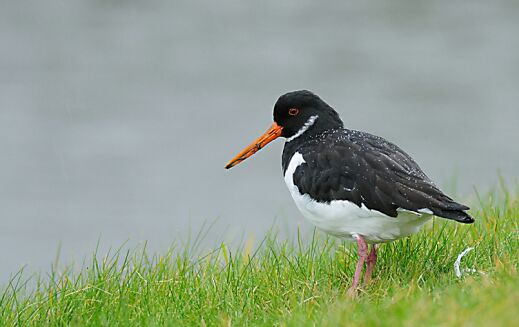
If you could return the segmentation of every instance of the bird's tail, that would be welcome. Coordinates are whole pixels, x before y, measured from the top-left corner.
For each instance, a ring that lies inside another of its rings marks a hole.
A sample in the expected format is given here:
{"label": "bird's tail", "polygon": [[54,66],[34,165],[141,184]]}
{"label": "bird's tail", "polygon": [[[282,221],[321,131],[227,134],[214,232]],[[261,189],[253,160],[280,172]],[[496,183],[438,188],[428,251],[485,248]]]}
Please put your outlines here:
{"label": "bird's tail", "polygon": [[444,218],[457,221],[457,222],[469,224],[475,222],[474,218],[464,211],[471,209],[464,205],[454,202],[449,203],[441,208],[435,208],[432,210],[435,215]]}

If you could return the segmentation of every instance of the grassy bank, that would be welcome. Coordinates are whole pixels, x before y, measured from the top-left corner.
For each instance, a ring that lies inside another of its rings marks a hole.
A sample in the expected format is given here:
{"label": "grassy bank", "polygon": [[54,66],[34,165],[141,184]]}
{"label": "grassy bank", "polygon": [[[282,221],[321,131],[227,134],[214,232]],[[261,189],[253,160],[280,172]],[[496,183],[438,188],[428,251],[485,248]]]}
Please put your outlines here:
{"label": "grassy bank", "polygon": [[[346,294],[357,258],[355,247],[330,239],[318,233],[293,243],[283,243],[270,236],[252,250],[247,246],[235,253],[223,246],[203,255],[173,252],[150,258],[144,251],[120,252],[101,258],[94,258],[81,273],[69,271],[51,274],[50,280],[37,282],[37,287],[29,292],[24,289],[24,277],[17,277],[0,292],[0,321],[5,325],[104,325],[109,326],[130,325],[187,325],[210,326],[274,325],[291,326],[311,325],[392,326],[405,325],[500,326],[513,325],[517,320],[519,297],[519,282],[517,270],[519,258],[519,199],[505,191],[499,193],[499,201],[492,195],[480,196],[480,202],[473,205],[472,214],[478,219],[472,226],[436,219],[417,235],[380,247],[378,265],[372,282],[357,299],[349,299]],[[455,277],[453,265],[458,255],[469,246],[474,248],[461,261],[462,278]]]}

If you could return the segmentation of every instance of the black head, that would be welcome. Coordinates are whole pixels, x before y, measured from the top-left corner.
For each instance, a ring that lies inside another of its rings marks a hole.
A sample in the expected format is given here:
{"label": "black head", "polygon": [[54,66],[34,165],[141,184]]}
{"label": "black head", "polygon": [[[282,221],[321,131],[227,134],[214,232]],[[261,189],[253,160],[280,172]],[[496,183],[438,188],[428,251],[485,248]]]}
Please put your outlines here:
{"label": "black head", "polygon": [[319,133],[328,130],[333,129],[342,128],[343,124],[336,111],[327,104],[316,95],[309,91],[302,90],[287,93],[281,96],[277,101],[274,107],[274,121],[271,127],[262,135],[234,157],[225,167],[227,169],[231,168],[242,162],[254,154],[268,144],[279,137],[284,137],[291,141],[291,138],[295,138],[304,133],[307,135]]}
{"label": "black head", "polygon": [[320,131],[330,129],[339,128],[343,127],[343,123],[339,117],[338,113],[320,98],[312,92],[305,90],[300,90],[287,93],[279,97],[274,107],[274,121],[283,128],[281,137],[290,138],[299,132],[305,125],[312,125],[312,129]]}

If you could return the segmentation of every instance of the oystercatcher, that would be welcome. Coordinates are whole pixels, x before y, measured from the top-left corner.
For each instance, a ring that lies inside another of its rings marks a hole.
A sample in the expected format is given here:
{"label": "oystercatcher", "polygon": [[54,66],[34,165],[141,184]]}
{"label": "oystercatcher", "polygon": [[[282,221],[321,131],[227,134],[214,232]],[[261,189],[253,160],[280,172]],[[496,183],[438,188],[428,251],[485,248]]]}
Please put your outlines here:
{"label": "oystercatcher", "polygon": [[[473,223],[474,219],[465,211],[470,208],[458,203],[442,192],[426,175],[412,158],[396,145],[380,137],[364,132],[347,129],[336,111],[311,91],[302,90],[283,94],[274,105],[274,123],[267,131],[228,163],[225,168],[231,168],[248,158],[278,137],[286,138],[282,156],[282,168],[285,182],[297,207],[303,215],[319,229],[334,236],[357,243],[359,258],[349,293],[354,295],[358,287],[364,265],[366,265],[364,280],[368,283],[377,258],[377,244],[392,241],[417,232],[433,215],[463,223]],[[372,244],[369,254],[367,244]]]}

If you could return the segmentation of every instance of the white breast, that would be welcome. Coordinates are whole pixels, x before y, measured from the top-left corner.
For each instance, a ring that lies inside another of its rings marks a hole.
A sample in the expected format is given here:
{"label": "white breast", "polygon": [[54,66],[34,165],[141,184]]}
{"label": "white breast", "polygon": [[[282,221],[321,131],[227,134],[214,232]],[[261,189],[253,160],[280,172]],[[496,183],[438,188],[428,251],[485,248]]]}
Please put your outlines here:
{"label": "white breast", "polygon": [[374,243],[379,243],[392,241],[409,235],[418,231],[422,225],[430,219],[432,215],[424,212],[420,213],[404,210],[398,210],[399,213],[397,217],[391,217],[375,210],[368,209],[364,204],[360,207],[350,201],[342,200],[335,200],[328,203],[320,203],[314,200],[307,194],[301,194],[298,188],[293,181],[293,175],[297,167],[306,161],[301,154],[296,152],[291,159],[285,174],[285,182],[298,208],[303,215],[318,228],[329,234],[348,240],[354,240],[353,235],[358,234],[364,236],[367,242]]}

